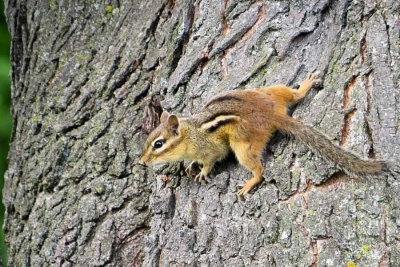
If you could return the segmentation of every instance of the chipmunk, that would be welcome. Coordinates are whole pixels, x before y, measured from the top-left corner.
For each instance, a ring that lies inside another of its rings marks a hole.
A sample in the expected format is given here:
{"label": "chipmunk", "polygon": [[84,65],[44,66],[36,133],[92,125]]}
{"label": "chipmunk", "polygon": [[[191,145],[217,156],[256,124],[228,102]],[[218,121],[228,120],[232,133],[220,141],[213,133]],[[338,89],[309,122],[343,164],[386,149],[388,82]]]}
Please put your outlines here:
{"label": "chipmunk", "polygon": [[320,82],[319,73],[316,72],[308,75],[297,90],[281,85],[241,90],[232,90],[218,94],[207,103],[198,114],[190,117],[182,118],[164,111],[160,118],[160,125],[151,132],[144,146],[140,159],[140,163],[145,165],[151,163],[176,161],[186,159],[194,160],[187,169],[191,169],[195,162],[202,164],[201,172],[194,179],[198,181],[209,180],[208,176],[215,163],[223,159],[231,149],[240,163],[253,173],[253,177],[239,187],[238,196],[244,196],[256,185],[262,181],[263,167],[261,163],[261,154],[267,142],[275,131],[279,130],[292,135],[302,141],[328,161],[335,163],[337,167],[352,176],[362,176],[380,173],[386,166],[383,162],[368,160],[364,160],[332,143],[327,137],[310,127],[287,115],[288,106],[304,98],[313,85]]}

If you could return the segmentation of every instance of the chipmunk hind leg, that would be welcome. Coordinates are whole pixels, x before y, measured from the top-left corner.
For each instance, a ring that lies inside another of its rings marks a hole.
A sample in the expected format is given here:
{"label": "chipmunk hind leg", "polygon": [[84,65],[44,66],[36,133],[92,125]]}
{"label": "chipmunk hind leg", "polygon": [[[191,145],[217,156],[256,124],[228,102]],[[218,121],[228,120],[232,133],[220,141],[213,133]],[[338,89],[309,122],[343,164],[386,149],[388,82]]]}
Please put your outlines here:
{"label": "chipmunk hind leg", "polygon": [[249,192],[254,186],[258,184],[262,181],[262,177],[263,169],[261,162],[261,154],[265,143],[257,142],[248,142],[239,141],[231,143],[231,147],[237,158],[240,164],[242,165],[252,172],[253,176],[252,178],[246,181],[244,185],[240,186],[242,188],[237,192],[238,196],[243,196]]}

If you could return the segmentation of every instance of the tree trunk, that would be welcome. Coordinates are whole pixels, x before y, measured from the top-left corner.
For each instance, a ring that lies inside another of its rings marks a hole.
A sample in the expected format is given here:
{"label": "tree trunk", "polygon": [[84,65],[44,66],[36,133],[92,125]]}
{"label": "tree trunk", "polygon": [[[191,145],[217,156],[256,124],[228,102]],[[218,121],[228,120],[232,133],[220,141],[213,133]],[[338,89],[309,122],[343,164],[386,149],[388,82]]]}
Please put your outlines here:
{"label": "tree trunk", "polygon": [[10,0],[5,4],[9,27],[12,34],[12,111],[14,127],[3,196],[6,209],[5,229],[10,266],[345,266],[400,266],[400,177],[390,176],[373,180],[351,179],[313,154],[302,143],[277,133],[264,152],[265,179],[243,202],[236,197],[237,185],[251,176],[230,157],[214,167],[211,184],[201,185],[186,176],[181,162],[148,169],[137,164],[146,134],[157,121],[161,106],[178,114],[195,114],[207,99],[219,92],[239,87],[248,88],[280,83],[295,86],[313,70],[320,70],[324,77],[322,90],[313,89],[306,98],[293,109],[293,116],[333,138],[334,142],[367,158],[396,160],[400,159],[399,50],[400,2],[395,0],[381,1],[318,0],[302,1],[195,0],[109,1],[52,1]]}

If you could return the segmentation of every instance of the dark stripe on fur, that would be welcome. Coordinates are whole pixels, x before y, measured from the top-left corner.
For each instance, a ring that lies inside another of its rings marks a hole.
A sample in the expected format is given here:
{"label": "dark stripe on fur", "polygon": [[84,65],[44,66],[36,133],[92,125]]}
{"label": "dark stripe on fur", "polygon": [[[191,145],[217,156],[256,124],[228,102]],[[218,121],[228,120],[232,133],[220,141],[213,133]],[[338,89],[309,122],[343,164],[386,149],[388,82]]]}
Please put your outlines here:
{"label": "dark stripe on fur", "polygon": [[[179,145],[181,140],[181,138],[176,138],[170,145],[169,143],[169,147],[158,153],[160,154],[157,155],[161,155],[171,150],[172,149],[173,149]],[[165,144],[167,144],[166,142]]]}
{"label": "dark stripe on fur", "polygon": [[216,125],[214,125],[207,129],[207,131],[211,133],[212,132],[216,131],[220,126],[225,125],[231,122],[235,122],[237,120],[235,119],[231,118],[229,119],[218,121]]}
{"label": "dark stripe on fur", "polygon": [[208,102],[204,107],[205,108],[213,104],[219,103],[219,102],[235,100],[236,101],[243,101],[239,98],[231,95],[225,95],[223,96],[217,97]]}
{"label": "dark stripe on fur", "polygon": [[212,121],[216,119],[217,117],[222,116],[238,116],[235,113],[231,112],[221,112],[213,114],[212,115],[212,116],[208,118],[203,122],[201,123],[202,125]]}

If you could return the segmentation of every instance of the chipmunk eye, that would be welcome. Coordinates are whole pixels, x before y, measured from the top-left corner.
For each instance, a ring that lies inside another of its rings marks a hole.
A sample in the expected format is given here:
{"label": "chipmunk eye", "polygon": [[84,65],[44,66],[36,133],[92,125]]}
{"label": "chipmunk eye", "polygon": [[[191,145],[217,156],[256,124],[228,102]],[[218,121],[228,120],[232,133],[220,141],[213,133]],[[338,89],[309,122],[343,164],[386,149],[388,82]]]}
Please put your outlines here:
{"label": "chipmunk eye", "polygon": [[155,142],[153,146],[155,149],[162,147],[165,142],[165,140],[163,139],[162,139],[155,141]]}

